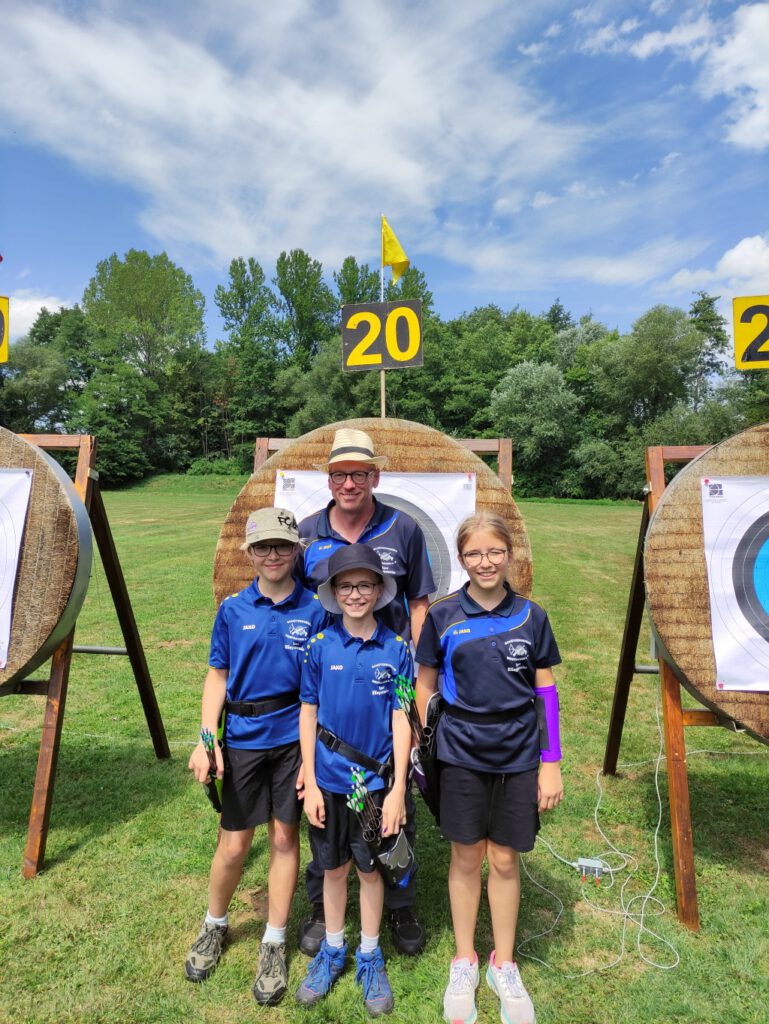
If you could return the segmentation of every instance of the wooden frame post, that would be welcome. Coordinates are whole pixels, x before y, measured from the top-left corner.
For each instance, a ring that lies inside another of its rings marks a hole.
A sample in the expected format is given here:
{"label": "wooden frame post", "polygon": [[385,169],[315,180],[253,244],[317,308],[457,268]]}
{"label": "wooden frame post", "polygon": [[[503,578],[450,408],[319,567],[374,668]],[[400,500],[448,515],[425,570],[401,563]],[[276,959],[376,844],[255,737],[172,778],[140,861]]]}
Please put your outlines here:
{"label": "wooden frame post", "polygon": [[[669,663],[660,657],[659,666],[663,722],[678,918],[689,930],[698,931],[700,926],[696,887],[693,838],[684,730],[685,726],[710,726],[720,724],[718,717],[707,709],[682,709],[680,683]],[[604,774],[615,774],[630,687],[633,675],[648,668],[634,664],[644,607],[644,543],[650,519],[665,489],[665,462],[686,463],[707,451],[710,446],[657,446],[648,448],[646,453],[647,485],[616,681],[603,768]]]}
{"label": "wooden frame post", "polygon": [[[512,471],[513,451],[511,438],[483,438],[479,439],[457,439],[458,443],[476,453],[488,453],[497,454],[498,464],[498,476],[508,490],[512,489],[513,476]],[[255,441],[253,469],[254,474],[263,465],[273,452],[278,451],[287,446],[292,439],[279,437],[258,437]]]}
{"label": "wooden frame post", "polygon": [[[94,469],[97,441],[92,435],[42,435],[20,434],[21,439],[45,449],[77,450],[78,454],[74,485],[87,510],[127,648],[110,651],[129,656],[157,758],[170,758],[169,747],[125,582],[98,484],[98,475]],[[41,870],[44,861],[70,671],[75,631],[74,627],[52,655],[50,677],[46,680],[23,680],[13,685],[11,692],[45,694],[46,702],[22,871],[25,878],[32,878]],[[105,649],[96,649],[91,653],[105,653]]]}

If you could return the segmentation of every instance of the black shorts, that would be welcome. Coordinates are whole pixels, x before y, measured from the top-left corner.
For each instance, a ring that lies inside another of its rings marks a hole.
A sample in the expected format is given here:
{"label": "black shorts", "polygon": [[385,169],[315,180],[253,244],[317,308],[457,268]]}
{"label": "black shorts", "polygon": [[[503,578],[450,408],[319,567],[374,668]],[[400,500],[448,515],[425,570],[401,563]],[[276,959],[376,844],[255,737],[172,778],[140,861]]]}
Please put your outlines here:
{"label": "black shorts", "polygon": [[259,750],[224,747],[225,774],[223,783],[221,827],[228,831],[242,831],[268,822],[274,818],[286,824],[297,824],[301,816],[301,804],[296,795],[296,781],[301,762],[300,745],[296,742],[269,749]]}
{"label": "black shorts", "polygon": [[[346,804],[347,796],[321,790],[325,807],[325,828],[309,827],[310,844],[314,861],[322,871],[335,869],[347,863],[352,857],[356,866],[362,873],[367,874],[376,870],[374,855],[369,846],[363,838],[361,825],[357,814],[349,809]],[[387,791],[381,789],[369,794],[377,807],[381,807]]]}
{"label": "black shorts", "polygon": [[445,839],[468,845],[487,839],[523,853],[533,849],[539,826],[538,801],[538,769],[505,775],[483,772],[442,763],[441,770],[440,826]]}

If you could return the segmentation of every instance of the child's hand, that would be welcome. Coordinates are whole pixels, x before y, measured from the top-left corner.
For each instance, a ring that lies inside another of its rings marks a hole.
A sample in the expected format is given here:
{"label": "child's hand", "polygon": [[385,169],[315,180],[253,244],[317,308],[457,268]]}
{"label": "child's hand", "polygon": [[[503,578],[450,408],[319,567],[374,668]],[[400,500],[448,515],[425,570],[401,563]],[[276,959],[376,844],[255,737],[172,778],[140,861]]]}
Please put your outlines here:
{"label": "child's hand", "polygon": [[404,792],[393,788],[386,796],[382,806],[382,836],[396,835],[400,830],[401,825],[405,824],[406,818]]}
{"label": "child's hand", "polygon": [[302,762],[300,765],[295,785],[296,795],[299,800],[303,800],[305,795],[304,778],[304,766]]}
{"label": "child's hand", "polygon": [[[210,777],[210,764],[208,754],[201,740],[196,746],[193,751],[188,763],[188,767],[193,773],[196,780],[201,783],[205,783]],[[222,750],[217,742],[214,749],[217,768],[216,777],[222,779],[224,774],[224,768]]]}
{"label": "child's hand", "polygon": [[562,801],[564,793],[559,762],[543,762],[540,766],[538,780],[538,811],[545,811],[553,809]]}
{"label": "child's hand", "polygon": [[325,828],[325,808],[322,794],[317,784],[309,784],[305,786],[304,795],[304,810],[311,824],[316,827],[321,828]]}

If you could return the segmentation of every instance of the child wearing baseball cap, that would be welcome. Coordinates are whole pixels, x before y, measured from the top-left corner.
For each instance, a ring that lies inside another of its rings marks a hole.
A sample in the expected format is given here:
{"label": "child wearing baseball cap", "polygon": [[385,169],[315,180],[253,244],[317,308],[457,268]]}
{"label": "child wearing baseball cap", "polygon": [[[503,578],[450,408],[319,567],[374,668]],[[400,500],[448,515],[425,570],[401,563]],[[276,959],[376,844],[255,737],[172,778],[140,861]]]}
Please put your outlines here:
{"label": "child wearing baseball cap", "polygon": [[361,938],[356,954],[356,981],[361,984],[366,1008],[373,1017],[392,1011],[394,1002],[378,940],[385,887],[364,831],[363,815],[351,807],[351,788],[356,787],[369,816],[381,824],[381,837],[396,835],[405,819],[404,802],[411,733],[405,713],[394,696],[397,676],[412,678],[413,667],[408,644],[373,616],[394,597],[397,588],[393,578],[384,574],[378,552],[364,544],[349,544],[337,550],[328,561],[328,575],[317,591],[323,607],[336,618],[307,644],[301,683],[300,738],[304,767],[305,811],[310,823],[310,842],[314,860],[324,871],[323,898],[327,934],[295,996],[302,1005],[312,1006],[326,995],[345,967],[347,948],[344,933],[348,873],[354,861],[360,883]]}
{"label": "child wearing baseball cap", "polygon": [[[252,585],[223,601],[217,612],[211,640],[209,667],[202,693],[201,740],[195,748],[188,764],[198,782],[207,782],[211,772],[208,748],[213,747],[217,777],[222,780],[221,834],[210,871],[208,912],[184,963],[187,979],[200,983],[211,974],[220,959],[228,927],[228,908],[257,827],[269,823],[270,857],[267,927],[263,937],[252,995],[260,1005],[275,1005],[287,990],[285,931],[299,866],[298,828],[301,815],[301,758],[299,746],[300,675],[306,641],[321,629],[328,618],[317,597],[292,576],[300,550],[297,526],[293,513],[281,508],[261,508],[248,516],[242,547],[256,574]],[[223,711],[226,715],[223,752],[214,740]]]}

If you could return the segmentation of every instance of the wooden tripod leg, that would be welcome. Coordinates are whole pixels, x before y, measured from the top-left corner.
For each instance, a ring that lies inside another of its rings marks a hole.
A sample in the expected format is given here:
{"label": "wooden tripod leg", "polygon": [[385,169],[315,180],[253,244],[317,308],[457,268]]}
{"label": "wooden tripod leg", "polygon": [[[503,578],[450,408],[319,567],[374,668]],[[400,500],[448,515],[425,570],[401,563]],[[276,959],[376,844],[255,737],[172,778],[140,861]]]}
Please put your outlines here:
{"label": "wooden tripod leg", "polygon": [[644,504],[640,526],[622,644],[617,673],[603,768],[603,774],[616,774],[616,770],[630,687],[635,670],[635,660],[643,616],[644,594],[643,549],[649,520],[648,499]]}
{"label": "wooden tripod leg", "polygon": [[678,915],[679,920],[692,931],[698,931],[700,926],[695,875],[694,854],[683,717],[679,682],[669,665],[660,659],[661,690],[671,823]]}
{"label": "wooden tripod leg", "polygon": [[22,872],[25,878],[34,877],[43,866],[55,781],[68,684],[74,634],[74,629],[57,649],[53,656],[37,767]]}
{"label": "wooden tripod leg", "polygon": [[98,484],[94,480],[90,494],[89,514],[125,643],[157,758],[170,758],[170,750],[133,612],[130,600]]}

